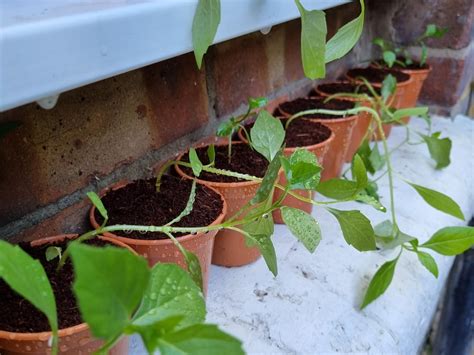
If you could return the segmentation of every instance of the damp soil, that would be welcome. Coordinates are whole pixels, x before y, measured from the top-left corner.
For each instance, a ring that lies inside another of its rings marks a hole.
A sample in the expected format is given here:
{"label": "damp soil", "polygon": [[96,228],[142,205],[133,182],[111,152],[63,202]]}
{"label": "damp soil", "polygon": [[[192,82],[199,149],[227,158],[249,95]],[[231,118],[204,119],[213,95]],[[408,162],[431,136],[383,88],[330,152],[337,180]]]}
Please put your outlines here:
{"label": "damp soil", "polygon": [[[339,83],[332,83],[322,84],[318,86],[318,90],[322,92],[327,95],[332,95],[342,93],[365,94],[372,96],[370,90],[364,85],[346,82]],[[309,96],[320,96],[314,89],[309,93]],[[380,88],[374,88],[374,91],[380,96]]]}
{"label": "damp soil", "polygon": [[390,74],[394,76],[398,83],[404,82],[410,79],[409,75],[397,70],[390,69],[374,68],[371,67],[367,68],[357,68],[349,70],[347,73],[348,76],[353,79],[357,79],[357,77],[363,77],[371,83],[381,84],[387,75],[388,76]]}
{"label": "damp soil", "polygon": [[[110,191],[101,199],[108,212],[109,218],[108,225],[119,224],[154,226],[163,226],[179,215],[185,208],[191,191],[192,180],[166,175],[161,180],[160,192],[156,192],[156,179],[138,180],[130,183],[122,188]],[[219,194],[202,185],[197,184],[194,204],[191,213],[172,225],[178,227],[196,227],[207,226],[214,222],[221,213],[223,208],[223,202]],[[144,233],[137,231],[115,231],[115,235],[133,239],[149,240],[168,239],[165,234],[157,232]],[[103,219],[96,209],[95,214],[96,221],[101,224]],[[188,234],[186,233],[174,233],[175,238]]]}
{"label": "damp soil", "polygon": [[[425,70],[429,68],[428,64],[420,65],[421,64],[417,61],[413,61],[411,64],[403,66],[402,65],[398,63],[394,63],[392,67],[392,69],[403,70],[403,69],[414,70]],[[386,63],[381,60],[375,61],[375,64],[378,65],[382,67],[386,67]],[[397,60],[403,63],[405,63],[405,58],[401,57],[398,57]]]}
{"label": "damp soil", "polygon": [[[314,98],[308,99],[304,98],[300,98],[295,100],[286,102],[280,105],[279,107],[281,111],[291,115],[304,111],[314,109],[341,110],[345,110],[350,109],[355,107],[355,103],[350,101],[344,100],[332,100],[324,103],[325,98]],[[343,118],[344,116],[340,115],[318,114],[312,114],[301,116],[307,118],[330,119],[334,119]]]}
{"label": "damp soil", "polygon": [[[321,123],[305,119],[297,118],[291,122],[288,128],[285,128],[285,147],[290,148],[305,147],[321,143],[327,140],[331,135],[331,129]],[[247,132],[249,132],[253,126],[253,123],[246,125]],[[286,127],[287,119],[282,119],[283,126]]]}
{"label": "damp soil", "polygon": [[[51,246],[59,247],[65,250],[69,241],[63,241],[34,247],[27,243],[19,243],[20,247],[31,256],[39,261],[43,265],[52,287],[55,296],[58,316],[59,329],[63,329],[81,324],[83,321],[72,289],[72,285],[74,278],[74,273],[72,264],[69,258],[61,270],[57,272],[58,259],[47,261],[45,255],[47,248]],[[30,303],[14,291],[2,280],[0,280],[0,330],[21,333],[31,333],[49,331],[51,330],[46,317]],[[87,244],[99,247],[114,244],[98,239],[93,239],[85,242]]]}
{"label": "damp soil", "polygon": [[[267,170],[269,164],[266,158],[251,148],[246,144],[232,144],[231,159],[228,159],[228,145],[215,146],[215,168],[227,170],[250,175],[262,178]],[[214,174],[202,171],[199,179],[207,181],[229,183],[247,181],[238,178]],[[207,152],[207,147],[204,147],[196,149],[199,158],[204,165],[209,163]],[[191,168],[182,167],[180,168],[188,175],[193,176]],[[187,153],[183,156],[182,161],[189,162],[189,159]]]}

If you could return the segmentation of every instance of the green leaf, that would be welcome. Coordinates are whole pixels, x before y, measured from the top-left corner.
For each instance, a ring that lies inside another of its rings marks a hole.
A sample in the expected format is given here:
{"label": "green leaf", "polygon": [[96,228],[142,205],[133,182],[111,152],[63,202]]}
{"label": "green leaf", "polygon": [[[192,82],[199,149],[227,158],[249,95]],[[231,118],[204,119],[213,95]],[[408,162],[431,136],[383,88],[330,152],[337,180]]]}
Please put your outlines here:
{"label": "green leaf", "polygon": [[426,63],[427,57],[427,50],[428,52],[426,45],[423,43],[421,43],[421,51],[420,62],[420,66],[422,66]]}
{"label": "green leaf", "polygon": [[395,93],[396,89],[397,81],[395,77],[391,74],[388,74],[383,81],[382,84],[381,92],[383,100],[386,101],[389,96]]}
{"label": "green leaf", "polygon": [[108,213],[105,207],[100,198],[95,192],[91,191],[87,193],[87,195],[88,197],[104,219],[104,224],[107,222],[108,218]]}
{"label": "green leaf", "polygon": [[184,327],[197,323],[203,322],[205,318],[205,303],[201,291],[187,273],[175,264],[164,264],[158,263],[152,268],[149,282],[141,302],[140,306],[133,317],[133,325],[138,325],[142,326],[154,324],[171,316],[180,316],[180,320],[175,326]]}
{"label": "green leaf", "polygon": [[281,212],[284,223],[285,223],[296,238],[303,243],[307,250],[313,253],[321,240],[321,231],[318,223],[310,214],[298,209],[285,206],[281,208]]}
{"label": "green leaf", "polygon": [[248,102],[250,110],[260,108],[266,106],[268,102],[268,99],[265,97],[258,97],[256,98],[249,98]]}
{"label": "green leaf", "polygon": [[199,0],[193,20],[192,31],[192,36],[194,52],[198,68],[201,69],[203,56],[207,51],[209,46],[213,43],[220,21],[220,0]]}
{"label": "green leaf", "polygon": [[363,161],[359,155],[355,154],[353,158],[352,165],[351,164],[352,176],[355,181],[356,181],[358,189],[361,190],[361,189],[365,189],[368,183],[368,181],[367,172]]}
{"label": "green leaf", "polygon": [[392,67],[396,60],[396,54],[393,52],[389,50],[385,50],[383,53],[383,59],[385,63],[386,63],[388,67]]}
{"label": "green leaf", "polygon": [[189,161],[191,165],[193,173],[198,178],[203,168],[203,165],[199,158],[195,149],[194,148],[190,148],[189,153]]}
{"label": "green leaf", "polygon": [[375,274],[370,283],[363,300],[361,307],[361,309],[365,308],[369,304],[382,295],[387,289],[392,281],[398,257],[395,259],[387,262],[382,265]]}
{"label": "green leaf", "polygon": [[302,5],[299,0],[294,0],[297,6],[301,16],[301,55],[304,72],[309,79],[324,78],[325,74],[325,63],[326,43],[327,29],[325,15],[324,11],[316,10],[307,11]]}
{"label": "green leaf", "polygon": [[371,153],[371,149],[369,143],[367,139],[365,139],[359,147],[356,153],[362,160],[363,161],[367,171],[371,174],[374,174],[376,170],[374,168],[372,165],[370,158]]}
{"label": "green leaf", "polygon": [[[251,235],[264,235],[269,238],[273,235],[274,231],[274,223],[273,218],[271,213],[263,213],[272,205],[273,199],[269,195],[267,201],[256,207],[250,212],[245,216],[249,219],[256,218],[248,223],[242,226],[243,230]],[[254,246],[255,244],[253,241],[246,237],[246,241],[249,242],[249,246]]]}
{"label": "green leaf", "polygon": [[397,121],[405,117],[410,116],[424,116],[428,114],[428,107],[414,107],[412,108],[405,108],[396,110],[393,114],[393,120]]}
{"label": "green leaf", "polygon": [[422,186],[407,182],[411,186],[413,187],[424,200],[427,203],[434,208],[440,211],[460,219],[464,220],[465,218],[458,204],[452,199],[448,196],[442,193]]}
{"label": "green leaf", "polygon": [[166,334],[158,339],[158,345],[161,355],[176,355],[180,354],[207,355],[244,355],[241,342],[235,338],[220,330],[215,325],[201,324],[197,324],[172,333]]}
{"label": "green leaf", "polygon": [[450,156],[452,145],[452,141],[448,138],[439,139],[440,132],[436,132],[429,136],[425,135],[421,135],[423,139],[426,143],[431,157],[436,163],[436,169],[442,169],[450,165]]}
{"label": "green leaf", "polygon": [[448,30],[447,28],[441,28],[437,26],[434,24],[428,24],[426,28],[425,32],[423,35],[423,37],[430,37],[439,38],[443,37]]}
{"label": "green leaf", "polygon": [[190,214],[193,209],[194,201],[195,203],[196,191],[196,181],[194,178],[193,180],[189,197],[186,205],[179,215],[166,224],[166,226],[169,226],[174,224],[180,221],[181,219]]}
{"label": "green leaf", "polygon": [[213,165],[215,161],[215,148],[214,144],[210,144],[207,149],[207,153],[210,165]]}
{"label": "green leaf", "polygon": [[234,117],[233,117],[228,120],[223,122],[219,125],[217,130],[216,135],[220,137],[227,137],[231,136],[238,125],[238,123]]}
{"label": "green leaf", "polygon": [[474,244],[474,227],[446,227],[439,230],[426,242],[421,245],[421,247],[428,248],[433,250],[440,254],[451,256],[460,254],[472,247]]}
{"label": "green leaf", "polygon": [[274,276],[277,276],[278,271],[277,268],[277,262],[275,250],[270,236],[263,234],[250,234],[244,231],[244,236],[251,241],[251,244],[257,246],[261,253],[267,265],[267,266]]}
{"label": "green leaf", "polygon": [[435,278],[438,278],[439,273],[438,269],[437,264],[434,258],[428,253],[420,251],[417,251],[416,253],[421,264],[431,273],[432,273]]}
{"label": "green leaf", "polygon": [[46,251],[45,256],[47,261],[50,261],[56,259],[54,258],[58,258],[61,259],[62,255],[62,249],[59,247],[51,246],[46,249]]}
{"label": "green leaf", "polygon": [[181,251],[185,259],[187,265],[187,269],[192,279],[198,287],[202,290],[203,288],[203,283],[201,266],[199,260],[196,255],[183,247]]}
{"label": "green leaf", "polygon": [[337,178],[324,181],[319,184],[316,190],[323,195],[330,198],[338,200],[342,200],[354,198],[360,189],[357,183],[353,181]]}
{"label": "green leaf", "polygon": [[374,232],[376,236],[376,237],[383,238],[389,238],[393,239],[395,237],[396,231],[393,226],[392,222],[389,220],[384,220],[384,221],[374,226]]}
{"label": "green leaf", "polygon": [[360,37],[362,33],[364,24],[365,8],[364,1],[360,0],[361,12],[358,17],[352,20],[339,29],[335,35],[328,41],[326,45],[325,62],[328,63],[332,61],[340,58],[347,54],[356,44]]}
{"label": "green leaf", "polygon": [[285,131],[280,120],[275,118],[265,110],[259,111],[259,113],[254,125],[251,130],[250,134],[253,148],[271,162],[281,148],[284,141]]}
{"label": "green leaf", "polygon": [[54,295],[49,281],[47,275],[39,261],[34,259],[18,246],[14,246],[7,242],[0,240],[0,279],[3,279],[13,290],[19,294],[39,310],[44,313],[54,334],[57,336],[58,327],[56,305]]}
{"label": "green leaf", "polygon": [[146,260],[133,254],[129,250],[113,247],[97,248],[73,242],[69,246],[75,270],[75,279],[73,287],[83,319],[89,324],[92,333],[95,337],[107,340],[113,339],[122,333],[129,323],[130,319],[140,302],[147,286],[150,273],[148,269]]}
{"label": "green leaf", "polygon": [[382,51],[383,51],[390,47],[386,44],[386,43],[382,38],[376,37],[378,38],[374,38],[372,42],[373,44],[379,46]]}
{"label": "green leaf", "polygon": [[298,149],[288,158],[282,157],[281,160],[287,181],[287,185],[290,190],[298,189],[311,190],[316,190],[319,183],[322,169],[315,155],[307,150],[303,149]]}
{"label": "green leaf", "polygon": [[376,209],[377,210],[382,212],[386,212],[386,207],[383,206],[378,199],[370,195],[364,190],[364,191],[358,193],[356,196],[355,200],[358,202],[370,205]]}
{"label": "green leaf", "polygon": [[374,173],[378,171],[383,168],[386,162],[386,161],[385,157],[381,155],[379,150],[378,148],[378,144],[374,144],[374,146],[370,152],[368,159],[369,159],[370,163],[374,171]]}
{"label": "green leaf", "polygon": [[275,181],[277,180],[280,167],[281,167],[281,163],[280,159],[281,155],[281,149],[270,163],[268,168],[262,181],[255,195],[250,202],[252,204],[256,204],[265,201],[272,192],[274,187]]}
{"label": "green leaf", "polygon": [[386,220],[374,227],[377,242],[378,242],[380,247],[385,250],[393,249],[405,243],[413,241],[417,239],[413,237],[402,232],[397,228],[393,228],[392,221]]}
{"label": "green leaf", "polygon": [[369,221],[361,212],[356,210],[344,211],[331,208],[327,210],[335,216],[339,223],[345,239],[347,243],[351,245],[356,249],[360,251],[376,250],[374,231]]}
{"label": "green leaf", "polygon": [[1,139],[9,133],[21,125],[21,123],[20,122],[16,122],[12,121],[14,122],[5,122],[0,124],[0,139]]}

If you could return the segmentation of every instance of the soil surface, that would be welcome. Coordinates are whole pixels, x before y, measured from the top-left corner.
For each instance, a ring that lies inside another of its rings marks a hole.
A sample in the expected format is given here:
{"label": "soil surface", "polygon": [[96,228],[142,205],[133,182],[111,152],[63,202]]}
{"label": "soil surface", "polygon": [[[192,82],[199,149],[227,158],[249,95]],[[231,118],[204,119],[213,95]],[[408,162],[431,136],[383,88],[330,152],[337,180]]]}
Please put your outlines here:
{"label": "soil surface", "polygon": [[[413,63],[412,64],[403,66],[398,63],[394,63],[392,67],[392,69],[403,70],[403,69],[414,70],[424,70],[429,68],[428,64],[425,63],[424,65],[420,66],[420,63],[417,61],[413,61]],[[387,66],[384,61],[380,60],[374,62],[377,64],[385,68],[387,67]],[[396,59],[400,61],[405,64],[405,58],[399,57]]]}
{"label": "soil surface", "polygon": [[[350,109],[355,107],[355,103],[350,101],[344,100],[332,100],[325,103],[323,98],[314,98],[310,99],[300,98],[295,100],[283,103],[279,106],[281,111],[285,112],[291,115],[304,111],[314,109],[341,110],[345,110]],[[313,114],[302,116],[307,118],[330,119],[335,119],[341,118],[345,117],[341,115],[317,114]]]}
{"label": "soil surface", "polygon": [[[285,133],[285,146],[288,148],[305,147],[321,143],[329,139],[331,132],[330,128],[318,122],[306,119],[298,118],[291,122]],[[248,133],[252,129],[253,123],[246,125]],[[286,127],[287,119],[282,119],[282,124]]]}
{"label": "soil surface", "polygon": [[[325,94],[330,95],[341,93],[368,94],[366,95],[372,96],[370,90],[364,85],[346,82],[339,83],[332,83],[322,84],[318,86],[318,89]],[[309,96],[320,96],[314,89],[309,93]],[[374,88],[375,92],[380,95],[380,88]]]}
{"label": "soil surface", "polygon": [[[31,256],[40,261],[44,268],[51,284],[55,296],[58,315],[59,329],[63,329],[83,323],[75,297],[73,293],[72,286],[74,275],[72,263],[68,259],[62,269],[58,273],[56,270],[58,263],[58,258],[48,261],[46,260],[45,253],[48,247],[55,246],[62,248],[63,252],[67,247],[68,240],[51,244],[33,247],[28,243],[19,243],[20,247]],[[30,303],[14,291],[2,280],[0,280],[0,330],[12,332],[31,333],[36,332],[51,331],[46,317]],[[111,243],[97,239],[92,239],[84,243],[97,246],[113,245]]]}
{"label": "soil surface", "polygon": [[384,69],[374,68],[368,67],[370,68],[357,68],[349,70],[347,74],[350,78],[355,79],[358,77],[363,77],[367,79],[371,83],[376,83],[381,84],[387,75],[391,74],[395,77],[398,83],[404,82],[410,79],[409,75],[397,70],[389,69]]}
{"label": "soil surface", "polygon": [[[185,209],[191,190],[192,180],[166,175],[161,180],[160,192],[156,192],[156,179],[140,180],[135,181],[119,189],[110,191],[101,199],[108,211],[109,218],[108,225],[123,224],[154,226],[163,226],[179,215]],[[222,213],[223,203],[219,194],[197,183],[195,200],[192,212],[173,225],[177,227],[198,227],[210,225]],[[145,240],[168,239],[165,234],[156,232],[150,233],[144,233],[136,231],[128,232],[115,231],[114,234],[128,238]],[[96,209],[95,217],[99,224],[104,221]],[[186,233],[175,233],[175,237],[186,235]]]}
{"label": "soil surface", "polygon": [[[232,144],[231,158],[230,163],[228,157],[228,145],[215,146],[215,168],[233,171],[258,177],[263,177],[269,164],[265,157],[254,150],[247,144]],[[199,178],[206,181],[231,183],[232,182],[241,182],[247,180],[244,180],[232,177],[214,174],[203,171]],[[207,152],[207,147],[204,147],[196,149],[199,158],[204,165],[209,163]],[[193,176],[191,168],[181,167],[184,172],[189,175]],[[182,158],[183,161],[187,162],[189,161],[187,153]]]}

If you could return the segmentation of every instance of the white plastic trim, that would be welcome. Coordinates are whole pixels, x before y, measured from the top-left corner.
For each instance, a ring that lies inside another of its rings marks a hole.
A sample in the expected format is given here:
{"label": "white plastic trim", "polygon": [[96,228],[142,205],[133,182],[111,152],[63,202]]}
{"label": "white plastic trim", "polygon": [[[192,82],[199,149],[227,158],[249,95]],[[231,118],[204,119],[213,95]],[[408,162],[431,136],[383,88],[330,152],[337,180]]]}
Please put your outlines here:
{"label": "white plastic trim", "polygon": [[[0,5],[0,111],[6,110],[147,65],[191,51],[192,45],[191,27],[197,0],[110,0],[106,1],[86,0],[1,0]],[[221,24],[217,33],[215,43],[256,31],[300,17],[293,0],[222,0]],[[310,9],[325,9],[350,2],[350,0],[303,0],[304,5]]]}

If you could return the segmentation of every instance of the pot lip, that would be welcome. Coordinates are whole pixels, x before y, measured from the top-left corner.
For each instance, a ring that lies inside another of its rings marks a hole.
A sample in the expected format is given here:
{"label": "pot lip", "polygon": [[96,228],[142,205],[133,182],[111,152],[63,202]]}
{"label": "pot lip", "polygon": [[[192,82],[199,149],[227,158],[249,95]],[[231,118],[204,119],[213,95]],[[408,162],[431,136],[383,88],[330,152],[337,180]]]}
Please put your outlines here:
{"label": "pot lip", "polygon": [[[306,146],[289,147],[285,147],[283,151],[288,153],[292,153],[298,149],[305,148],[303,149],[312,150],[317,149],[325,146],[330,144],[333,140],[335,137],[333,130],[329,127],[325,125],[330,131],[331,133],[330,135],[325,141],[310,145]],[[248,142],[242,133],[242,128],[240,128],[237,133],[239,137],[244,143],[248,143]],[[316,120],[310,119],[305,118],[305,120],[312,121],[316,122]],[[285,119],[284,117],[279,117],[280,120]]]}
{"label": "pot lip", "polygon": [[[397,80],[397,87],[404,87],[412,84],[413,80],[413,76],[408,73],[404,73],[404,74],[409,75],[409,79],[404,81],[398,82]],[[345,77],[350,81],[359,82],[363,82],[352,77],[348,74],[350,70],[355,69],[368,69],[366,68],[353,68],[351,69],[345,73]],[[382,83],[370,82],[369,83],[374,87],[381,88],[383,84]]]}
{"label": "pot lip", "polygon": [[[336,118],[324,118],[310,117],[312,118],[305,117],[305,118],[310,120],[319,122],[323,124],[326,122],[329,123],[337,123],[349,121],[354,120],[355,120],[360,116],[358,114],[354,115]],[[285,118],[291,117],[293,115],[281,109],[281,104],[278,108],[284,117]],[[309,100],[313,100],[316,98],[306,98]],[[343,99],[346,101],[350,101],[351,100],[347,100]]]}
{"label": "pot lip", "polygon": [[[320,87],[323,85],[344,84],[352,84],[354,83],[349,80],[334,80],[336,81],[331,81],[323,83],[320,84],[315,87],[314,88],[315,92],[322,96],[323,97],[328,97],[334,94],[329,94],[321,90]],[[355,102],[363,102],[366,100],[362,99],[359,99],[351,97],[341,97],[343,100]],[[316,96],[307,96],[311,99],[312,98],[316,98]],[[371,97],[373,96],[368,95]]]}
{"label": "pot lip", "polygon": [[[261,181],[252,181],[230,182],[216,182],[200,179],[195,180],[200,183],[209,187],[220,188],[240,188],[244,187],[257,185],[261,184]],[[180,166],[175,164],[174,166],[179,175],[188,179],[194,179],[183,171]],[[245,144],[244,142],[238,141],[233,141],[232,143],[233,145],[238,144]],[[214,144],[218,146],[227,145],[227,143],[221,142],[221,143]],[[178,156],[177,160],[181,160],[181,159],[185,153],[183,153]],[[204,147],[209,146],[207,143],[201,146]]]}
{"label": "pot lip", "polygon": [[[44,339],[48,340],[52,335],[52,331],[36,332],[31,333],[29,332],[12,332],[0,330],[0,339],[4,339],[14,341],[36,341]],[[65,239],[73,239],[79,236],[78,234],[61,234],[40,239],[29,242],[31,246],[39,246],[53,241]],[[68,336],[90,329],[86,322],[77,325],[61,329],[58,330],[58,337]],[[127,249],[137,255],[135,251],[125,244],[121,242],[105,236],[98,236],[98,238],[111,242]]]}
{"label": "pot lip", "polygon": [[[403,72],[407,74],[416,73],[423,73],[427,72],[427,73],[431,72],[432,68],[432,67],[429,63],[425,63],[427,66],[427,68],[422,68],[416,69],[410,68],[412,69],[397,68],[393,69],[393,68],[390,69],[397,70]],[[370,64],[370,66],[376,67],[374,63],[377,61],[372,61]]]}
{"label": "pot lip", "polygon": [[[165,239],[136,239],[119,236],[111,232],[106,232],[102,234],[108,238],[121,243],[130,248],[129,245],[154,246],[174,245],[173,241],[169,238]],[[221,212],[209,226],[220,224],[226,216],[228,207],[226,201],[220,192],[212,187],[204,184],[201,184],[218,194],[223,204]],[[108,192],[111,190],[118,190],[133,182],[133,181],[122,180],[102,190],[99,194],[101,198]],[[175,238],[179,241],[183,242],[201,237],[204,233],[201,232],[196,234],[188,234],[181,236]],[[95,212],[96,208],[93,204],[89,212],[89,220],[94,229],[100,227],[95,218]]]}

